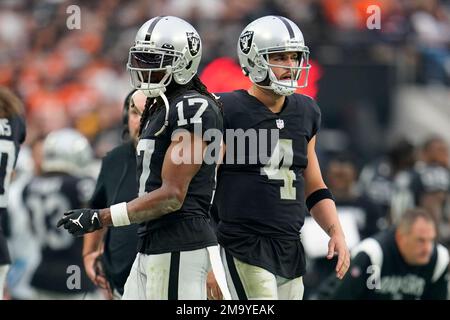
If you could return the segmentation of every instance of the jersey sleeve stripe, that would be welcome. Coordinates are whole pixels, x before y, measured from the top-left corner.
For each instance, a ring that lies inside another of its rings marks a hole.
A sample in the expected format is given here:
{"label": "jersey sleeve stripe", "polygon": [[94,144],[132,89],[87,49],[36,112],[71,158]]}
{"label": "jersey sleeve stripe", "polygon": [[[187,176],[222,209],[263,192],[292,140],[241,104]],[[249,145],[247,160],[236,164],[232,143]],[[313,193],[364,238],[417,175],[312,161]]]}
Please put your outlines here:
{"label": "jersey sleeve stripe", "polygon": [[449,260],[449,256],[448,252],[446,248],[440,244],[437,244],[437,259],[432,278],[432,283],[436,282],[447,269],[448,268]]}
{"label": "jersey sleeve stripe", "polygon": [[372,265],[376,265],[380,267],[380,269],[382,268],[383,260],[383,251],[378,241],[372,238],[368,238],[364,240],[359,244],[359,245],[352,250],[352,257],[355,257],[358,253],[362,252],[366,253],[369,257]]}

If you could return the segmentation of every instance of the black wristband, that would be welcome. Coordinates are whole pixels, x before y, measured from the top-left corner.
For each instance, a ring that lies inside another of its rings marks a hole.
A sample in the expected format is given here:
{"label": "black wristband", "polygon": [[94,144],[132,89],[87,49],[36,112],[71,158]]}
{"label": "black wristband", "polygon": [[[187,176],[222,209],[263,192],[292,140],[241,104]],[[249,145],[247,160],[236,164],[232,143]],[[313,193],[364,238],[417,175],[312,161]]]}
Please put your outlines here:
{"label": "black wristband", "polygon": [[334,201],[336,201],[335,200],[331,192],[328,188],[324,188],[315,191],[307,197],[306,201],[306,205],[309,211],[319,202],[324,199],[330,199]]}

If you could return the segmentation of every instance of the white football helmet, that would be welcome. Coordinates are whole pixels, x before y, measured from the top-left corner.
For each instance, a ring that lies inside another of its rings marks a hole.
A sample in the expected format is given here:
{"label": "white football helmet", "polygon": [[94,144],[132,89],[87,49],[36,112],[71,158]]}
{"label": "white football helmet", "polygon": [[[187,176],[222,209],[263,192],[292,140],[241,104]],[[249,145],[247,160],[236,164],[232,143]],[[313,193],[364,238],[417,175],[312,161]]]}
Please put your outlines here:
{"label": "white football helmet", "polygon": [[[182,19],[172,16],[160,16],[151,19],[144,23],[137,33],[134,46],[130,48],[127,66],[131,76],[131,83],[134,88],[141,90],[149,97],[156,97],[165,92],[167,87],[173,79],[177,83],[181,85],[188,83],[196,73],[201,59],[202,49],[201,40],[198,33],[192,25]],[[159,72],[163,73],[162,79]],[[154,74],[158,71],[158,75]]]}
{"label": "white football helmet", "polygon": [[76,130],[69,128],[62,129],[50,132],[45,139],[43,145],[42,169],[46,172],[63,172],[75,175],[79,175],[86,171],[88,166],[93,162],[93,152],[89,142],[83,135]]}
{"label": "white football helmet", "polygon": [[[307,80],[310,67],[309,60],[309,49],[305,45],[303,35],[301,31],[297,25],[289,19],[279,16],[265,16],[254,21],[247,26],[241,33],[237,46],[237,50],[241,68],[246,76],[248,76],[253,83],[261,87],[272,90],[279,95],[290,95],[294,93],[297,88],[302,88],[307,86]],[[299,62],[297,66],[291,67],[269,63],[269,54],[280,52],[297,52],[299,56]],[[290,69],[291,77],[289,80],[278,80],[270,67],[281,67],[286,69]]]}

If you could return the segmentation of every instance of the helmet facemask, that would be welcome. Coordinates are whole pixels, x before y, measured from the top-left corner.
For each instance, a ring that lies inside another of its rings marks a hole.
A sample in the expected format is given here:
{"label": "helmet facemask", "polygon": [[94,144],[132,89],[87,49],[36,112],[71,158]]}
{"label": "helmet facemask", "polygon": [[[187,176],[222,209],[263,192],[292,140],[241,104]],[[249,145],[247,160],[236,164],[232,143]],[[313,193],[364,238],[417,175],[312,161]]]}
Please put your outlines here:
{"label": "helmet facemask", "polygon": [[174,74],[186,67],[187,63],[185,56],[182,52],[176,51],[170,48],[153,48],[140,44],[138,44],[130,49],[127,67],[130,72],[130,77],[132,86],[137,89],[142,91],[147,97],[156,97],[165,92],[167,87],[172,80]]}
{"label": "helmet facemask", "polygon": [[154,98],[159,97],[163,100],[166,111],[164,125],[155,135],[161,134],[168,125],[169,105],[168,99],[165,94],[166,91],[173,90],[177,86],[171,86],[174,82],[179,85],[185,85],[195,76],[200,62],[202,49],[201,40],[196,30],[188,23],[182,19],[171,16],[159,16],[149,20],[143,24],[136,34],[134,46],[130,49],[127,68],[130,72],[131,85],[135,88],[143,92],[147,97]]}
{"label": "helmet facemask", "polygon": [[[291,50],[284,48],[280,49],[276,48],[271,48],[259,51],[258,56],[259,59],[255,59],[260,66],[267,71],[267,76],[265,80],[259,83],[254,83],[263,88],[269,89],[280,95],[287,96],[295,93],[296,89],[306,87],[309,73],[311,66],[309,63],[309,51],[307,47],[302,47],[300,51],[296,48]],[[298,64],[295,66],[288,66],[281,64],[269,63],[269,54],[278,53],[282,53],[284,52],[298,52]],[[271,68],[280,68],[289,70],[290,76],[286,79],[278,79]]]}

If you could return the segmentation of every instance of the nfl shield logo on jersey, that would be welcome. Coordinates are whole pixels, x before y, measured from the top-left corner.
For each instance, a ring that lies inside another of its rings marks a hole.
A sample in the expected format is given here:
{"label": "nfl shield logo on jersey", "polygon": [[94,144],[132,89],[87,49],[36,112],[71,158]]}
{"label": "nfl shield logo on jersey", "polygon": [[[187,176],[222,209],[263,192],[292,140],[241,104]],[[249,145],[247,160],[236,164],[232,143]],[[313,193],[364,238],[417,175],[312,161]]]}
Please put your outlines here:
{"label": "nfl shield logo on jersey", "polygon": [[276,123],[278,129],[283,129],[284,127],[284,120],[282,119],[278,119],[277,118]]}

